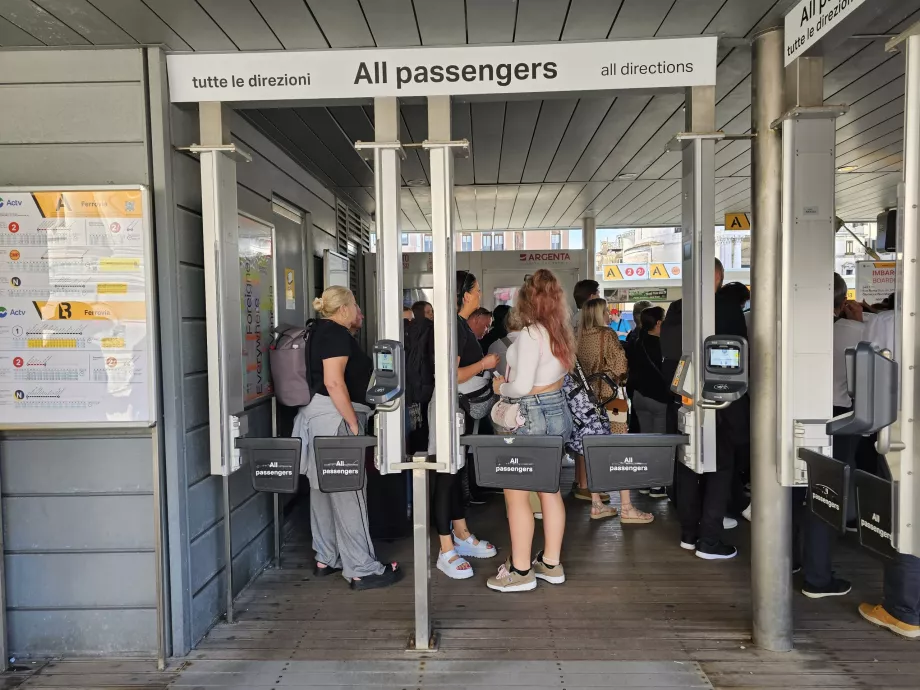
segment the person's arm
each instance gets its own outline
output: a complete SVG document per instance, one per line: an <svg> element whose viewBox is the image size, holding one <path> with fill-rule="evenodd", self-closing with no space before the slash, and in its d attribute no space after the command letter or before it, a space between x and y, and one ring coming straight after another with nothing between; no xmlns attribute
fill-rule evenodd
<svg viewBox="0 0 920 690"><path fill-rule="evenodd" d="M324 384L336 410L340 413L354 435L360 435L360 430L357 415L352 404L344 379L345 369L349 357L332 357L323 360L323 374Z"/></svg>
<svg viewBox="0 0 920 690"><path fill-rule="evenodd" d="M528 395L533 388L540 358L541 346L539 340L541 336L538 331L528 328L521 332L513 346L517 348L516 368L513 382L505 382L500 385L500 395L512 398L518 398Z"/></svg>
<svg viewBox="0 0 920 690"><path fill-rule="evenodd" d="M482 359L475 363L464 367L459 367L460 357L457 358L458 374L458 383L464 383L474 377L481 374L487 370L497 366L499 359L497 355L493 354L489 354Z"/></svg>

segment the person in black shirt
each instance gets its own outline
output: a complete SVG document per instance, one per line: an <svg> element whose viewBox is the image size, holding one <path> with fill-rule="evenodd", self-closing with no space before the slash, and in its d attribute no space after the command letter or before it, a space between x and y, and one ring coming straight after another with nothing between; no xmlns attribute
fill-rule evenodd
<svg viewBox="0 0 920 690"><path fill-rule="evenodd" d="M675 501L681 521L681 548L694 551L698 557L708 560L730 559L737 555L737 548L722 542L722 532L732 485L735 450L749 439L749 402L746 396L725 409L716 411L716 471L699 475L681 463L677 462L675 480ZM724 270L720 261L715 258L715 330L717 334L747 337L747 328L742 310L736 299L717 293L724 279ZM671 304L661 328L660 338L665 379L672 380L682 353L682 299ZM677 404L670 407L668 418L668 433L677 433Z"/></svg>
<svg viewBox="0 0 920 690"><path fill-rule="evenodd" d="M369 529L366 496L364 491L324 493L319 489L317 465L313 440L321 436L363 435L371 410L365 403L367 389L372 373L372 363L348 329L354 325L358 309L353 295L346 287L332 286L312 303L320 318L313 328L307 344L307 373L313 395L309 404L298 411L294 426L294 434L302 439L301 472L306 474L310 485L311 528L316 556L315 576L320 577L340 572L356 590L384 587L398 582L404 576L397 563L384 565L377 560Z"/></svg>

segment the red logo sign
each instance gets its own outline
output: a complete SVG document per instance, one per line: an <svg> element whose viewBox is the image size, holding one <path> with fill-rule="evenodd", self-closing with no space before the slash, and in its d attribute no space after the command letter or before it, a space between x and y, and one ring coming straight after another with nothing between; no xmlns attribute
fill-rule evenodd
<svg viewBox="0 0 920 690"><path fill-rule="evenodd" d="M114 222L110 224L110 231L115 234L119 233L121 229L120 223Z"/></svg>
<svg viewBox="0 0 920 690"><path fill-rule="evenodd" d="M531 253L519 253L519 260L522 262L561 262L570 260L570 252L533 252Z"/></svg>
<svg viewBox="0 0 920 690"><path fill-rule="evenodd" d="M18 232L20 228L19 224L15 222L10 222L8 226L8 229L10 233L18 233Z"/></svg>
<svg viewBox="0 0 920 690"><path fill-rule="evenodd" d="M106 364L109 368L113 368L117 366L118 362L118 360L114 357L110 357L106 359Z"/></svg>
<svg viewBox="0 0 920 690"><path fill-rule="evenodd" d="M631 277L634 273L634 269L630 267L625 269L625 275L629 277Z"/></svg>
<svg viewBox="0 0 920 690"><path fill-rule="evenodd" d="M19 357L15 357L13 360L13 364L15 368L22 368L24 364L24 362L23 358Z"/></svg>
<svg viewBox="0 0 920 690"><path fill-rule="evenodd" d="M636 269L636 272L637 276L641 277L645 275L646 268L640 267Z"/></svg>
<svg viewBox="0 0 920 690"><path fill-rule="evenodd" d="M14 261L18 261L20 259L21 255L19 251L17 250L11 250L9 254L10 259Z"/></svg>
<svg viewBox="0 0 920 690"><path fill-rule="evenodd" d="M671 269L671 274L674 276L679 276L681 272L681 270L680 266L673 266Z"/></svg>

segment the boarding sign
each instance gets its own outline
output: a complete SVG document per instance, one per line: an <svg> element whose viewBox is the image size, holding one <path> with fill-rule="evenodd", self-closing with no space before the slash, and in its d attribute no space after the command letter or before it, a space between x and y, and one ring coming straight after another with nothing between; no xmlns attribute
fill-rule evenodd
<svg viewBox="0 0 920 690"><path fill-rule="evenodd" d="M785 17L785 48L784 59L787 66L825 36L855 10L866 2L864 0L801 0Z"/></svg>
<svg viewBox="0 0 920 690"><path fill-rule="evenodd" d="M675 88L716 85L717 40L716 36L641 40L486 46L430 47L416 48L170 54L167 58L171 102L371 99L378 97L403 97L596 91Z"/></svg>
<svg viewBox="0 0 920 690"><path fill-rule="evenodd" d="M856 265L856 301L865 301L870 304L880 302L896 291L896 262L890 261L858 261Z"/></svg>
<svg viewBox="0 0 920 690"><path fill-rule="evenodd" d="M149 292L151 245L147 191L141 187L0 190L0 428L44 427L147 426L155 422L154 381L153 311Z"/></svg>

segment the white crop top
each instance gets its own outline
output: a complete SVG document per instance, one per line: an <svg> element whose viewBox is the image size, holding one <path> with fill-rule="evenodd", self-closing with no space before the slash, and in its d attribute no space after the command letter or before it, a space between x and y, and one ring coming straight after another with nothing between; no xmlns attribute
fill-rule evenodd
<svg viewBox="0 0 920 690"><path fill-rule="evenodd" d="M509 380L500 386L501 395L511 398L519 398L529 395L531 390L536 387L548 386L561 380L567 372L563 364L553 355L547 330L542 325L534 325L524 329L508 349L507 356Z"/></svg>

